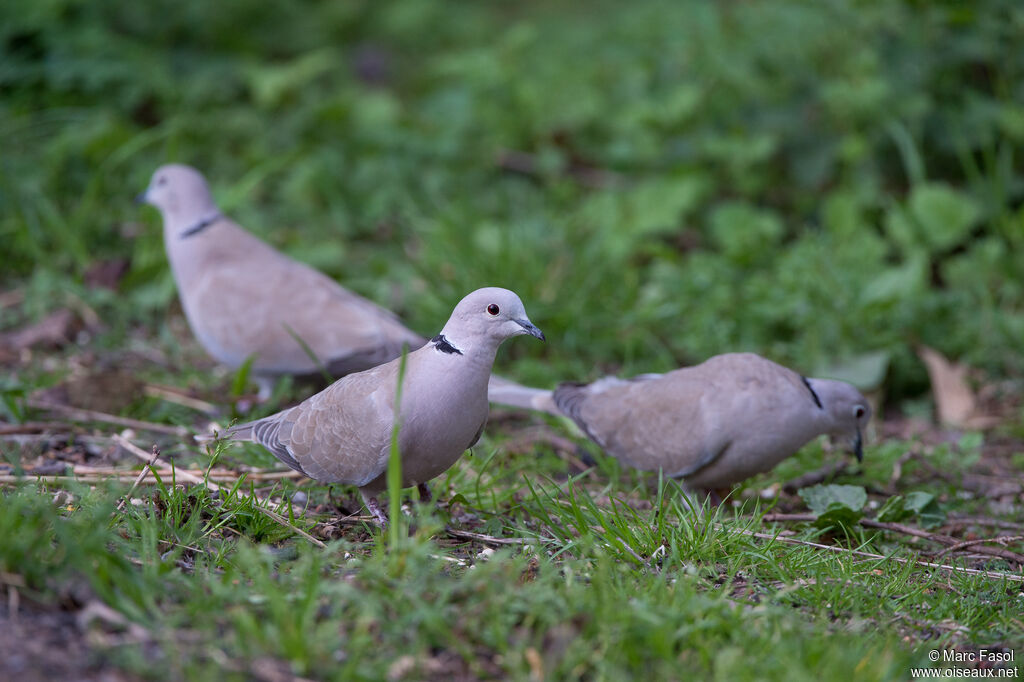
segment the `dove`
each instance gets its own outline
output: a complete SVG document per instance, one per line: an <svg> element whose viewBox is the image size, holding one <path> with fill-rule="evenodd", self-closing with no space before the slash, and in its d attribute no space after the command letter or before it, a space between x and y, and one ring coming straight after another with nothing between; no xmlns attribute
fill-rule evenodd
<svg viewBox="0 0 1024 682"><path fill-rule="evenodd" d="M400 358L361 372L347 375L296 406L273 415L225 430L228 438L259 443L286 465L320 482L357 485L369 512L382 527L388 521L375 496L386 487L386 474L393 428L397 421L403 487L418 486L428 495L424 484L446 470L479 439L488 416L488 380L498 347L507 338L527 334L544 340L544 335L528 318L520 298L510 290L492 287L476 290L461 300L438 335L407 355L399 398L397 402Z"/></svg>
<svg viewBox="0 0 1024 682"><path fill-rule="evenodd" d="M235 370L251 357L250 374L259 387L259 399L267 399L277 378L283 375L318 375L324 367L333 378L368 369L398 357L404 347L420 348L427 340L404 326L395 314L348 290L320 272L281 253L221 213L201 172L182 164L169 164L156 169L147 188L136 200L157 207L162 217L165 248L186 318L197 340L215 360ZM531 409L535 390L495 376L492 389L492 400Z"/></svg>
<svg viewBox="0 0 1024 682"><path fill-rule="evenodd" d="M852 385L836 380L808 378L753 353L732 353L715 356L696 366L679 369L665 374L647 374L628 379L608 377L588 385L563 383L553 393L554 404L606 452L628 465L643 470L661 470L669 477L682 478L689 489L722 490L754 475L768 470L821 434L848 439L859 462L862 458L862 432L871 415L870 403Z"/></svg>

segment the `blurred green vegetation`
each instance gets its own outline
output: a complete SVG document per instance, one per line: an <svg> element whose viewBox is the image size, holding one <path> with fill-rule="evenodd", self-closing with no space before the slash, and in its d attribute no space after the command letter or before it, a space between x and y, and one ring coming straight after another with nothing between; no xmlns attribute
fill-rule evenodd
<svg viewBox="0 0 1024 682"><path fill-rule="evenodd" d="M487 283L515 288L551 341L544 349L515 344L516 376L542 384L608 371L658 371L724 351L753 350L808 372L880 351L892 357L891 390L900 397L920 390L926 377L911 348L921 342L999 375L1024 373L1020 344L1024 336L1024 154L1024 6L1016 0L949 2L831 0L827 1L571 3L339 2L6 0L0 7L0 287L25 286L27 306L0 313L0 327L58 304L57 292L72 292L94 306L115 331L161 320L174 296L155 213L130 204L158 164L188 162L206 173L224 209L252 231L398 313L417 331L433 333L462 293ZM131 258L119 296L83 286L83 275L97 259Z"/></svg>

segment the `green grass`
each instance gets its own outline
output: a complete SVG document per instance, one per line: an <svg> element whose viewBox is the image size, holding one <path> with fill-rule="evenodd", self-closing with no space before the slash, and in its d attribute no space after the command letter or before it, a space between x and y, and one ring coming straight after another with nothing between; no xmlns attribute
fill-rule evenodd
<svg viewBox="0 0 1024 682"><path fill-rule="evenodd" d="M914 350L922 343L976 369L970 378L1002 423L985 434L924 427L919 436L875 438L861 467L834 482L866 488L871 519L898 495L933 494L938 517L976 516L1019 525L1019 495L990 495L969 480L986 474L989 487L1019 478L1022 466L1024 339L1024 53L1018 47L1024 12L1015 0L830 2L453 3L436 0L269 5L251 0L137 3L10 0L0 5L0 330L16 330L61 307L74 311L85 327L63 346L0 352L0 415L7 424L49 418L27 402L37 391L64 386L73 405L205 432L209 417L143 390L164 385L215 404L222 425L237 417L250 377L215 366L193 341L177 304L156 213L130 203L162 162L190 162L206 174L223 211L270 242L400 315L413 330L432 336L464 293L487 284L516 289L548 344L506 344L495 365L501 373L541 387L605 374L662 371L725 351L753 350L813 376L854 368L852 379L880 386L884 421L933 414L927 375ZM905 679L933 648L1024 647L1021 583L923 567L914 558L1019 575L1020 567L998 557L924 556L936 545L885 530L762 520L767 512L807 513L807 503L777 486L838 456L814 444L733 494L738 506L697 515L675 483L624 468L583 440L568 454L546 438L575 434L565 420L496 414L478 447L432 485L439 507L392 499L391 541L360 523L331 523L360 507L352 490L241 477L246 469L277 466L267 451L248 445L202 451L184 439L155 435L165 460L241 474L217 494L174 477L150 478L119 511L128 483L5 484L0 495L0 593L30 627L57 613L77 617L95 600L120 613L70 631L87 641L91 659L67 662L89 675L110 667L148 679L247 679L286 672L317 679L513 678L518 679ZM0 435L0 459L16 473L42 464L116 462L111 425L97 424L30 440ZM328 543L315 546L264 511L298 492L309 495L309 510L279 508L290 524ZM285 380L248 418L267 414L309 393ZM996 535L992 526L970 524L949 531L959 540ZM110 289L96 283L98 265L127 267ZM448 528L513 540L496 546L447 533ZM870 559L847 549L912 561ZM920 529L920 513L901 521Z"/></svg>

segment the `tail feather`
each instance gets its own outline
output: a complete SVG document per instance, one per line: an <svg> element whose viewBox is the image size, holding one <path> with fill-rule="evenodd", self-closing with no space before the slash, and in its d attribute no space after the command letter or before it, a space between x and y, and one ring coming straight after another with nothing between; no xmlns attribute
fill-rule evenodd
<svg viewBox="0 0 1024 682"><path fill-rule="evenodd" d="M519 384L499 376L492 375L489 382L488 393L488 398L490 402L513 407L543 412L557 416L561 414L552 399L552 392L549 390L530 387Z"/></svg>
<svg viewBox="0 0 1024 682"><path fill-rule="evenodd" d="M279 460L292 469L308 475L292 455L285 444L280 441L279 434L282 423L277 414L269 417L233 426L219 433L217 437L230 440L254 442L266 448ZM214 440L213 433L195 437L198 442L203 443Z"/></svg>
<svg viewBox="0 0 1024 682"><path fill-rule="evenodd" d="M559 385L553 392L552 397L554 403L561 413L568 417L593 441L601 447L605 449L605 444L588 426L582 415L582 408L592 384L572 383L566 382Z"/></svg>
<svg viewBox="0 0 1024 682"><path fill-rule="evenodd" d="M194 440L198 443L203 444L212 442L218 439L227 439L243 441L252 441L252 428L256 421L234 426L222 430L215 424L210 424L210 432L202 434L198 434L194 436Z"/></svg>
<svg viewBox="0 0 1024 682"><path fill-rule="evenodd" d="M244 441L251 441L255 440L253 436L255 426L263 420L255 421L233 426L224 431L223 437L228 437L233 440Z"/></svg>
<svg viewBox="0 0 1024 682"><path fill-rule="evenodd" d="M580 412L586 393L587 384L566 382L558 385L552 394L552 400L561 413L569 417L584 429Z"/></svg>

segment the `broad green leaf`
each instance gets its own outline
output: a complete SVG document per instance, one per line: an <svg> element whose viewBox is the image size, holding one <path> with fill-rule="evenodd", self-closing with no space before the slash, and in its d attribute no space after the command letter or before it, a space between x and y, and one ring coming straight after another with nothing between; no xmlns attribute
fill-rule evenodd
<svg viewBox="0 0 1024 682"><path fill-rule="evenodd" d="M916 187L911 194L908 204L911 213L921 229L921 235L925 243L933 252L946 250L963 241L980 217L980 210L970 197L944 184L930 183Z"/></svg>
<svg viewBox="0 0 1024 682"><path fill-rule="evenodd" d="M862 510L868 499L864 487L857 486L829 484L800 489L799 494L816 516L815 525L822 528L840 527L850 532L855 530L857 521L863 516Z"/></svg>
<svg viewBox="0 0 1024 682"><path fill-rule="evenodd" d="M716 208L710 217L710 230L713 241L729 258L740 263L750 263L776 246L783 236L783 224L779 217L773 212L756 208L748 204L739 202L729 202Z"/></svg>
<svg viewBox="0 0 1024 682"><path fill-rule="evenodd" d="M818 485L800 490L798 494L805 500L812 512L820 514L827 510L832 504L837 504L855 512L861 512L867 501L867 492L862 486L830 484L828 485Z"/></svg>

